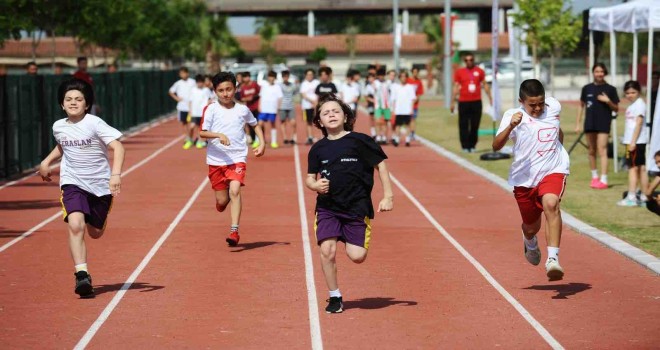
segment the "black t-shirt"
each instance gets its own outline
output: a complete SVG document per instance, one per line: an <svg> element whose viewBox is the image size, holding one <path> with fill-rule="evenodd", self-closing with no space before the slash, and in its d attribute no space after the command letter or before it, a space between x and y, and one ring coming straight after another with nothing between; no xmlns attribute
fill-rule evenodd
<svg viewBox="0 0 660 350"><path fill-rule="evenodd" d="M326 83L321 83L317 86L315 90L315 94L320 98L323 95L332 93L333 94L337 94L338 91L334 83L330 82Z"/></svg>
<svg viewBox="0 0 660 350"><path fill-rule="evenodd" d="M617 104L620 102L616 88L606 83L598 85L591 83L584 86L581 93L580 100L585 103L586 110L585 117L585 123L589 124L588 120L597 122L605 119L609 123L612 117L612 111L606 103L598 101L597 96L604 92L613 103ZM585 125L585 130L589 130L588 129Z"/></svg>
<svg viewBox="0 0 660 350"><path fill-rule="evenodd" d="M335 211L353 214L359 217L374 218L374 211L371 199L371 193L374 183L374 167L387 158L380 146L370 137L361 133L351 132L340 138L335 140L324 138L313 145L308 154L308 174L319 174L330 181L330 188L328 194L318 194L316 207Z"/></svg>

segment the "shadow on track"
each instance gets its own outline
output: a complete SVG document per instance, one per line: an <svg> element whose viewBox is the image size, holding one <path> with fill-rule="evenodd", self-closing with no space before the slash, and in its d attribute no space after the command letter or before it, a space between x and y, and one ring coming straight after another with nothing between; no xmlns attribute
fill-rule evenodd
<svg viewBox="0 0 660 350"><path fill-rule="evenodd" d="M0 210L19 210L40 209L44 209L56 207L61 207L61 203L57 200L14 200L12 201L4 201L0 202Z"/></svg>
<svg viewBox="0 0 660 350"><path fill-rule="evenodd" d="M115 283L117 284L99 285L94 287L94 294L98 296L99 295L110 292L115 292L120 290L125 283ZM165 287L163 286L155 285L151 285L148 283L135 282L130 286L129 290L139 290L139 292L150 292L162 289Z"/></svg>
<svg viewBox="0 0 660 350"><path fill-rule="evenodd" d="M360 309L367 309L369 310L380 309L396 305L410 306L414 306L418 304L416 301L410 301L396 300L395 298L383 297L376 297L372 298L366 298L355 300L351 300L343 301L344 309L351 309L355 308Z"/></svg>
<svg viewBox="0 0 660 350"><path fill-rule="evenodd" d="M273 245L288 245L291 243L289 242L281 242L268 241L264 241L260 242L240 243L235 247L232 248L237 248L239 249L231 250L231 252L242 252L242 251L255 249L267 247Z"/></svg>
<svg viewBox="0 0 660 350"><path fill-rule="evenodd" d="M533 290L548 291L554 291L559 293L551 298L553 299L568 299L568 297L587 290L591 289L593 287L589 284L583 283L570 283L566 284L537 285L531 286L523 289Z"/></svg>

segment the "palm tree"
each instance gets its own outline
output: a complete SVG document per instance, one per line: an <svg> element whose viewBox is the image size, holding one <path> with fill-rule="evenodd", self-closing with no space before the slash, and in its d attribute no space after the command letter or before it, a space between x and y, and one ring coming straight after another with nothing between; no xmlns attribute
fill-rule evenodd
<svg viewBox="0 0 660 350"><path fill-rule="evenodd" d="M258 33L261 38L261 44L260 53L264 58L268 67L270 71L277 58L277 54L276 50L274 46L276 38L279 33L279 27L276 23L265 18L257 20L258 29Z"/></svg>
<svg viewBox="0 0 660 350"><path fill-rule="evenodd" d="M229 56L240 50L240 45L229 29L227 22L227 16L213 15L207 15L203 17L200 24L202 43L205 56L206 69L207 73L215 73L220 71L220 60L224 57Z"/></svg>

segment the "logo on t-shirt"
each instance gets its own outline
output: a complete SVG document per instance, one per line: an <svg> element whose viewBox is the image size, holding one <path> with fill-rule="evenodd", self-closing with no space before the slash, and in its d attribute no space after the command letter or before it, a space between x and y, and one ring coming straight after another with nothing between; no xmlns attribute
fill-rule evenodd
<svg viewBox="0 0 660 350"><path fill-rule="evenodd" d="M91 146L92 144L92 138L80 140L67 140L66 138L62 138L60 141L60 145L63 147L72 147L87 148Z"/></svg>
<svg viewBox="0 0 660 350"><path fill-rule="evenodd" d="M556 139L557 135L557 128L553 127L551 128L543 128L539 130L538 131L538 141L543 142L552 142Z"/></svg>

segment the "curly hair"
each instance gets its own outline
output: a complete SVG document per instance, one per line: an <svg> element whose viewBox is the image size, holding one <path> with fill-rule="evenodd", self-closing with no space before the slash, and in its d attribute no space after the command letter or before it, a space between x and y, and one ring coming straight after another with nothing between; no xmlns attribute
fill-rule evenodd
<svg viewBox="0 0 660 350"><path fill-rule="evenodd" d="M323 135L327 137L328 135L327 131L321 124L320 119L320 115L321 107L325 104L331 102L336 102L341 108L346 118L346 122L344 124L344 130L349 131L353 131L354 125L356 120L356 116L353 113L352 109L345 103L340 99L330 92L329 94L322 95L316 107L314 117L312 121L315 126L322 131Z"/></svg>

